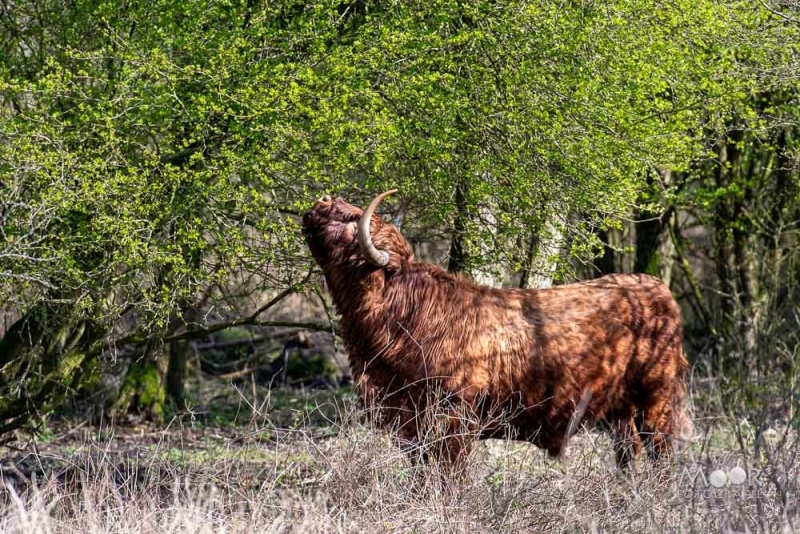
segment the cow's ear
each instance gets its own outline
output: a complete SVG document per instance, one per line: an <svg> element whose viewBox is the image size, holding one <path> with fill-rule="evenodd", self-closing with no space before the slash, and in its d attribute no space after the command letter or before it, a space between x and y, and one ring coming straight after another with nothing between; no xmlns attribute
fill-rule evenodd
<svg viewBox="0 0 800 534"><path fill-rule="evenodd" d="M394 272L400 270L403 264L403 260L400 255L393 253L391 250L389 253L389 260L387 264L382 268L388 272Z"/></svg>
<svg viewBox="0 0 800 534"><path fill-rule="evenodd" d="M414 255L410 244L396 229L392 228L393 232L391 238L383 249L388 253L388 263L382 268L389 272L393 272L401 270L406 265L414 260Z"/></svg>

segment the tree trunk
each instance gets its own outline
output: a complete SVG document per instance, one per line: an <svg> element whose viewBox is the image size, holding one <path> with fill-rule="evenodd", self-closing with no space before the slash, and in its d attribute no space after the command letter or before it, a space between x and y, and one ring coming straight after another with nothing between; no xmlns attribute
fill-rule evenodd
<svg viewBox="0 0 800 534"><path fill-rule="evenodd" d="M563 253L567 246L567 237L565 233L569 215L566 207L560 203L554 202L542 210L544 214L542 227L538 230L534 231L528 245L527 260L520 277L520 288L546 288L552 286L555 275L560 261L564 260Z"/></svg>
<svg viewBox="0 0 800 534"><path fill-rule="evenodd" d="M91 364L100 348L99 334L88 321L74 318L69 309L55 310L42 303L35 306L8 329L0 343L0 357L3 363L0 372L0 435L18 428L26 426L60 406L68 396L85 386L95 375L95 366Z"/></svg>
<svg viewBox="0 0 800 534"><path fill-rule="evenodd" d="M659 217L654 213L641 214L639 219L636 223L636 255L633 272L645 273L660 278L667 286L671 285L673 268L675 261L675 247L669 236L668 228L675 214L671 209Z"/></svg>
<svg viewBox="0 0 800 534"><path fill-rule="evenodd" d="M738 325L743 359L742 363L747 374L752 375L756 369L757 353L757 334L761 318L761 308L760 304L756 260L752 234L738 230L734 230L734 250L738 282Z"/></svg>
<svg viewBox="0 0 800 534"><path fill-rule="evenodd" d="M674 264L675 249L674 244L669 234L670 225L675 214L673 208L667 208L664 212L660 213L647 210L641 210L637 213L635 225L636 233L636 253L633 271L639 273L645 273L658 277L669 287L671 283L671 277ZM665 170L660 172L661 180L665 185L671 183L673 179L671 171ZM650 186L656 187L651 181Z"/></svg>
<svg viewBox="0 0 800 534"><path fill-rule="evenodd" d="M717 199L714 211L714 258L720 294L720 332L723 336L722 345L717 351L717 370L721 370L723 353L733 347L736 319L734 266L733 262L734 258L732 242L732 230L734 218L733 202L729 194ZM717 159L715 173L715 185L718 190L727 188L730 183L729 168L729 148L735 155L735 148L731 147L726 139L720 139L717 148Z"/></svg>
<svg viewBox="0 0 800 534"><path fill-rule="evenodd" d="M166 392L165 384L169 358L166 353L166 345L160 344L153 347L146 348L143 356L133 361L127 370L125 378L116 399L112 405L112 412L116 415L130 412L139 414L149 420L163 423Z"/></svg>
<svg viewBox="0 0 800 534"><path fill-rule="evenodd" d="M491 248L488 244L489 237L497 234L496 218L491 207L484 205L478 207L477 213L470 213L468 199L468 186L463 181L459 181L455 190L455 205L456 211L448 264L448 271L452 273L468 273L476 283L490 287L500 287L502 283L502 276L489 267L482 266L475 266L474 258L484 258L491 253ZM478 221L471 219L473 217L480 218L486 234L479 241L477 246L471 246L468 237L468 230L472 223Z"/></svg>
<svg viewBox="0 0 800 534"><path fill-rule="evenodd" d="M13 361L18 365L27 353L41 344L45 328L46 305L39 303L27 312L8 328L0 342L0 370ZM2 373L0 377L5 378L6 373Z"/></svg>
<svg viewBox="0 0 800 534"><path fill-rule="evenodd" d="M618 272L616 263L616 253L614 249L615 241L615 232L612 230L598 230L597 235L603 244L603 254L594 263L596 268L595 275L598 277L613 273Z"/></svg>
<svg viewBox="0 0 800 534"><path fill-rule="evenodd" d="M191 351L191 346L187 341L174 343L169 346L169 362L166 379L166 392L174 406L177 410L181 411L186 409L184 393L184 387L187 374L189 355Z"/></svg>
<svg viewBox="0 0 800 534"><path fill-rule="evenodd" d="M448 271L452 273L460 273L466 271L466 255L465 246L467 222L468 218L466 196L466 186L461 180L456 184L455 195L455 207L456 211L449 255L448 266Z"/></svg>
<svg viewBox="0 0 800 534"><path fill-rule="evenodd" d="M771 271L764 274L769 286L768 290L775 298L780 290L781 282L781 266L784 261L784 254L788 251L787 234L787 221L797 220L796 215L792 213L791 206L797 197L797 180L793 179L793 167L791 150L792 132L790 128L784 128L778 135L776 145L776 181L773 204L769 219L769 226L764 245L768 252L769 259L767 266Z"/></svg>
<svg viewBox="0 0 800 534"><path fill-rule="evenodd" d="M538 247L538 232L532 232L529 240L526 246L526 255L520 275L520 280L519 284L520 288L530 288L531 278L533 274L531 268L535 260Z"/></svg>
<svg viewBox="0 0 800 534"><path fill-rule="evenodd" d="M483 258L492 253L491 247L488 245L490 239L494 239L497 234L497 221L493 211L490 207L483 205L478 208L479 215L485 229L477 248L473 253ZM492 287L502 287L503 279L502 273L492 269L488 264L480 267L473 266L470 270L470 274L475 282L483 286Z"/></svg>
<svg viewBox="0 0 800 534"><path fill-rule="evenodd" d="M755 372L757 361L757 337L762 306L759 292L756 231L747 213L755 206L753 183L758 155L755 148L749 148L749 161L739 148L745 133L738 129L730 132L728 138L718 146L718 164L715 176L717 188L724 190L732 184L737 186L733 192L726 191L717 201L715 212L715 260L721 295L722 324L720 330L724 338L722 349L727 358L736 357L725 363L736 365L729 370L742 371L747 377Z"/></svg>

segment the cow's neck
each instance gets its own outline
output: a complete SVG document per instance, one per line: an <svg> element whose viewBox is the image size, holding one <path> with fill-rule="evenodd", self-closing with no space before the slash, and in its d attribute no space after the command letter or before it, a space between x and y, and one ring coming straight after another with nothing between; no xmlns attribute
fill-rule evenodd
<svg viewBox="0 0 800 534"><path fill-rule="evenodd" d="M385 315L384 304L385 275L382 271L367 267L363 270L351 271L332 271L325 274L337 311L341 315L340 326L352 363L363 358L372 357L384 346L389 338L388 334L389 320Z"/></svg>

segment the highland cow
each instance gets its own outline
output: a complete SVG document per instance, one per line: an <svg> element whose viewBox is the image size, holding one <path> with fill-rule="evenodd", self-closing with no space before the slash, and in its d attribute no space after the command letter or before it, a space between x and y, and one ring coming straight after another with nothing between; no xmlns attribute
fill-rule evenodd
<svg viewBox="0 0 800 534"><path fill-rule="evenodd" d="M582 425L600 425L611 433L619 466L626 466L639 455L644 443L653 459L669 453L687 421L683 409L687 363L682 353L682 322L679 307L666 286L654 277L641 274L612 274L594 280L539 289L499 289L479 286L468 278L448 273L436 265L416 260L409 243L394 226L374 214L376 206L394 190L378 195L364 212L339 198L322 197L303 218L303 231L312 255L321 268L340 318L340 328L360 397L368 405L380 405L383 424L393 426L399 439L418 446L431 421L422 416L434 388L443 393L452 427L431 453L448 465L464 461L473 440L463 433L464 408L468 408L467 424L479 439L498 437L529 441L558 458L571 434Z"/></svg>

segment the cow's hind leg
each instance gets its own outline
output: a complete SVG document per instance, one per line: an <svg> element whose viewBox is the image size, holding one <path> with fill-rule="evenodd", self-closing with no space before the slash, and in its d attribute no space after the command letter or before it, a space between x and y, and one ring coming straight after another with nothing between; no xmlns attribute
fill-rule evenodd
<svg viewBox="0 0 800 534"><path fill-rule="evenodd" d="M672 454L675 442L683 437L684 428L688 423L683 411L681 391L670 395L652 396L640 409L640 415L637 419L637 426L650 459L655 460L668 457Z"/></svg>
<svg viewBox="0 0 800 534"><path fill-rule="evenodd" d="M638 432L632 415L626 414L609 419L609 423L612 442L615 451L617 466L622 469L630 467L633 461L639 456L642 445L642 441Z"/></svg>

